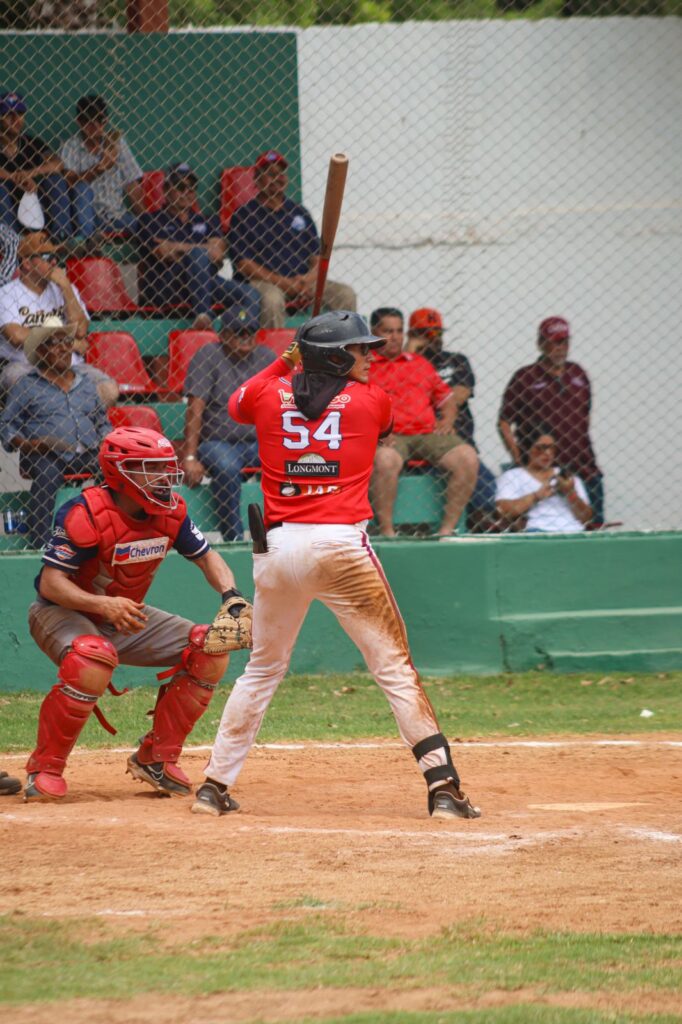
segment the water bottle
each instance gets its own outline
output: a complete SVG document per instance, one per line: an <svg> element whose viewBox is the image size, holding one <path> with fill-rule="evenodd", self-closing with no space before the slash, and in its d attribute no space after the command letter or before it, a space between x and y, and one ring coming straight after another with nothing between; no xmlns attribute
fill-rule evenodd
<svg viewBox="0 0 682 1024"><path fill-rule="evenodd" d="M2 514L2 519L3 531L5 535L27 534L28 530L28 526L26 520L26 512L22 509L17 510L7 508Z"/></svg>

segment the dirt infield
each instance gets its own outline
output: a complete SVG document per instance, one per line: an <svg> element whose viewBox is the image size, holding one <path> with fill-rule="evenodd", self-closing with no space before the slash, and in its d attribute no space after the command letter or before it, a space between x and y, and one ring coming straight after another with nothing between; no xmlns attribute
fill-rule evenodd
<svg viewBox="0 0 682 1024"><path fill-rule="evenodd" d="M59 804L23 804L19 798L3 798L0 808L4 879L3 910L33 916L100 916L126 933L164 921L187 941L206 935L233 935L261 924L329 911L355 931L410 938L438 933L442 927L469 921L505 931L549 930L672 933L682 930L682 737L658 735L654 738L476 742L455 745L453 752L467 791L485 814L479 821L437 822L427 818L425 789L410 754L396 744L276 745L254 749L234 793L243 810L220 819L191 815L187 798L162 798L124 774L126 753L76 751L69 766L69 796ZM209 997L202 1020L243 1020L253 1016L226 995ZM100 1018L94 1005L67 1013L70 1022L137 1020L131 1003L124 1018L110 1010ZM47 1009L36 1006L13 1008L13 1019L24 1024L52 1019ZM201 781L206 752L189 751L182 764L194 782ZM285 1006L260 1019L291 1019L297 996L288 992ZM385 1005L364 991L345 1012ZM324 1015L324 992L305 1011ZM21 759L5 755L1 766L16 771ZM447 996L434 992L432 1008L447 1008ZM169 1003L165 1021L183 1020L179 1000L177 1019ZM349 1001L337 998L327 1013L336 1013Z"/></svg>

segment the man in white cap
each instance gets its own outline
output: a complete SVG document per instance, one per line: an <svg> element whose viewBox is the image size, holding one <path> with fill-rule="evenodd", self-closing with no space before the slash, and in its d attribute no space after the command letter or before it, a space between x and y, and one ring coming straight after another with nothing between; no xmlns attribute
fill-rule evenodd
<svg viewBox="0 0 682 1024"><path fill-rule="evenodd" d="M31 328L43 326L47 318L57 317L74 325L75 337L73 363L82 363L87 344L89 316L77 288L71 283L65 270L59 265L57 248L44 232L33 232L22 237L18 245L18 275L0 288L0 395L10 389L14 383L30 369L22 346ZM93 366L84 366L84 371L95 379L102 400L107 407L115 403L119 395L119 389L115 381Z"/></svg>
<svg viewBox="0 0 682 1024"><path fill-rule="evenodd" d="M40 547L49 540L55 498L65 473L95 472L97 468L97 452L100 441L110 429L105 409L93 380L78 366L72 368L72 353L76 328L56 317L47 317L41 326L30 329L24 342L24 353L33 368L12 387L0 423L0 437L6 450L19 451L21 469L32 481L29 505L28 526L33 546Z"/></svg>

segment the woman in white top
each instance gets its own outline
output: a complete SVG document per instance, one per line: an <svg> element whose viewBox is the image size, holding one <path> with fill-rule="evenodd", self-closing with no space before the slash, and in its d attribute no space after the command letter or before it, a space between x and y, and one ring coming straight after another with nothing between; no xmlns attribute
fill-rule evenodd
<svg viewBox="0 0 682 1024"><path fill-rule="evenodd" d="M505 471L497 481L496 502L500 514L511 521L526 517L525 532L582 532L593 516L584 484L580 478L555 465L556 444L553 436L545 427L539 427L530 438L528 447L523 457L524 465Z"/></svg>

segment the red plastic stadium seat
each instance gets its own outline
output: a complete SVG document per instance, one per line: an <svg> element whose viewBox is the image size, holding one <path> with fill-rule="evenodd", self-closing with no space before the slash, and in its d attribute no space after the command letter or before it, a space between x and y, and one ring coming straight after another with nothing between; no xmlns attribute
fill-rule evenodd
<svg viewBox="0 0 682 1024"><path fill-rule="evenodd" d="M129 332L94 332L88 336L88 349L86 357L87 362L95 366L116 380L122 392L129 393L149 393L157 390L145 367L134 337Z"/></svg>
<svg viewBox="0 0 682 1024"><path fill-rule="evenodd" d="M256 189L253 166L236 166L223 169L220 179L220 220L222 231L227 234L233 212L239 207L256 195Z"/></svg>
<svg viewBox="0 0 682 1024"><path fill-rule="evenodd" d="M128 293L119 267L113 260L102 257L81 259L71 258L67 260L66 268L70 281L78 290L88 310L95 313L136 312L138 307Z"/></svg>
<svg viewBox="0 0 682 1024"><path fill-rule="evenodd" d="M161 422L157 413L151 406L135 405L120 405L111 407L108 411L108 416L113 427L137 427L151 429L163 434Z"/></svg>
<svg viewBox="0 0 682 1024"><path fill-rule="evenodd" d="M189 363L196 351L207 344L218 342L217 334L209 330L184 329L169 332L169 358L167 391L182 393Z"/></svg>
<svg viewBox="0 0 682 1024"><path fill-rule="evenodd" d="M267 329L260 328L256 334L256 344L263 345L269 347L276 355L280 355L291 343L294 339L296 331L295 328Z"/></svg>
<svg viewBox="0 0 682 1024"><path fill-rule="evenodd" d="M144 172L141 183L142 185L144 205L147 212L157 212L164 204L165 197L164 186L165 175L163 170L156 170Z"/></svg>

